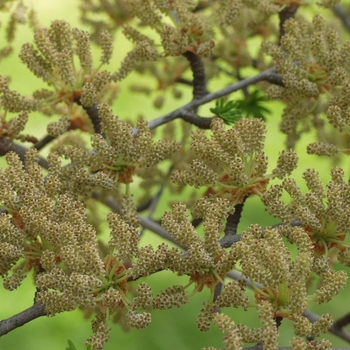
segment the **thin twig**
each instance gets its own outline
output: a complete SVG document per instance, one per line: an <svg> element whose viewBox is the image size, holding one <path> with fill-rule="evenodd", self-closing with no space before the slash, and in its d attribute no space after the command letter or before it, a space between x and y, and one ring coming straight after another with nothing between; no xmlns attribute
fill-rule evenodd
<svg viewBox="0 0 350 350"><path fill-rule="evenodd" d="M188 249L188 247L178 242L158 223L148 218L138 215L140 221L140 225L144 228L148 229L163 238L169 241L186 250ZM92 193L92 197L102 202L103 203L115 212L120 213L121 211L121 207L115 200L112 196L108 196L104 198L101 198L99 191ZM241 239L241 235L226 235L219 240L221 247L226 248L230 247ZM298 221L294 219L291 223L287 223L293 226L299 226L302 224ZM282 223L274 225L267 227L277 227L281 225L286 225L286 223ZM262 232L264 229L262 227Z"/></svg>
<svg viewBox="0 0 350 350"><path fill-rule="evenodd" d="M184 249L188 247L176 241L161 225L150 219L144 217L140 215L138 215L140 222L141 227L148 229L163 238L171 242ZM121 211L121 207L115 200L112 196L108 196L104 198L101 197L99 192L94 192L91 196L103 203L115 212L120 213Z"/></svg>
<svg viewBox="0 0 350 350"><path fill-rule="evenodd" d="M334 324L333 324L329 330L329 332L335 335L350 343L350 333L338 328L336 328ZM309 319L313 324L315 322L321 317L317 315L308 310L306 310L302 315Z"/></svg>
<svg viewBox="0 0 350 350"><path fill-rule="evenodd" d="M237 280L242 280L246 281L247 287L251 289L255 289L254 288L249 278L247 278L237 271L231 271L225 276L232 279ZM350 333L345 331L341 329L336 328L334 324L333 324L329 330L329 332L333 334L350 343ZM303 314L303 316L304 316L309 319L312 323L314 323L321 317L308 310L305 310ZM254 284L257 288L262 289L263 287L260 283L254 282Z"/></svg>
<svg viewBox="0 0 350 350"><path fill-rule="evenodd" d="M271 74L264 80L274 85L285 87L285 85L283 81L283 77L281 74L275 73L276 74ZM216 68L221 71L227 75L231 77L235 77L235 74L232 72L218 65L215 65ZM252 66L252 67L257 69L258 64L258 60L254 60ZM237 78L240 80L241 80L245 79L243 78L238 75L237 74ZM246 88L245 86L244 90Z"/></svg>
<svg viewBox="0 0 350 350"><path fill-rule="evenodd" d="M153 198L148 199L146 202L144 202L137 206L136 211L138 212L142 212L148 209L150 206Z"/></svg>
<svg viewBox="0 0 350 350"><path fill-rule="evenodd" d="M172 164L169 168L167 173L165 177L163 178L162 183L156 194L153 197L149 204L147 219L152 219L153 214L155 210L163 192L166 184L172 171L173 167ZM144 229L143 227L139 235L142 235L144 231Z"/></svg>
<svg viewBox="0 0 350 350"><path fill-rule="evenodd" d="M55 137L50 135L46 135L45 137L34 144L34 148L37 148L35 149L40 150L55 139Z"/></svg>
<svg viewBox="0 0 350 350"><path fill-rule="evenodd" d="M242 90L243 93L246 99L249 99L250 95L249 90L248 92L248 87L244 87ZM236 75L238 80L242 80L243 79L240 73L240 71L238 68L237 71Z"/></svg>
<svg viewBox="0 0 350 350"><path fill-rule="evenodd" d="M193 82L190 80L180 77L174 81L177 83L178 83L189 86L193 86Z"/></svg>

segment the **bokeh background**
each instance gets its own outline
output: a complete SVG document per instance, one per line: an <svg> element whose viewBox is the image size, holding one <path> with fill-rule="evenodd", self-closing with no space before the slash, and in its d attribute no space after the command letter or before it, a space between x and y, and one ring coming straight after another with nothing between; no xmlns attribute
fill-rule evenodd
<svg viewBox="0 0 350 350"><path fill-rule="evenodd" d="M209 291L205 291L192 297L189 304L177 309L152 312L152 323L147 329L124 332L118 324L112 324L111 338L105 349L152 349L156 350L169 349L193 350L208 346L223 347L222 336L217 328L212 326L210 331L206 333L199 332L196 325L196 318L203 302L209 298ZM68 338L75 343L78 349L83 349L83 343L92 334L89 320L84 319L83 311L78 310L64 314L60 314L50 318L42 317L31 322L0 338L0 350L35 350L62 350L66 348ZM115 113L122 118L135 120L140 116L150 120L176 108L191 99L191 90L184 87L182 100L167 99L161 109L154 109L151 97L131 93L129 87L131 83L150 78L143 77L136 74L132 74L121 83L119 96L113 106ZM22 45L33 40L33 32L26 26L19 26L14 54L0 63L0 74L12 76L10 88L29 95L33 90L44 86L19 60L18 54ZM42 24L49 26L52 20L61 19L68 21L71 26L89 30L79 22L80 15L78 7L82 1L74 0L49 1L45 0L25 0L24 3L34 7ZM4 290L0 285L0 320L7 318L27 308L32 305L35 290L32 278L28 277L18 290L11 292ZM300 165L293 175L301 185L302 189L306 189L301 177L303 171L309 167L316 167L325 182L329 181L329 171L333 163L328 158L305 155L306 145L314 140L314 133L304 134L296 149L300 155ZM279 151L285 139L278 131L278 125L283 107L281 103L273 102L268 105L272 112L267 121L268 132L265 150L269 156L271 169L275 166ZM266 214L258 198L250 198L246 203L239 227L241 233L249 224L256 223L265 226L278 222ZM347 312L350 304L350 288L342 291L336 300L320 307L310 303L310 309L317 313L330 312L335 319ZM188 278L175 276L168 272L160 272L146 279L155 293L173 284L187 284ZM114 72L132 45L122 37L121 33L117 33L115 39L115 52L110 68ZM260 326L255 312L253 308L247 314L241 310L232 310L227 313L238 323L243 322L251 326ZM45 135L46 118L32 112L28 130L36 135ZM293 335L293 329L289 320L284 320L281 327L281 346L286 346ZM162 240L152 233L147 233L143 238L141 244L151 243L155 245L161 244ZM334 346L345 348L348 344L329 334ZM229 81L214 81L210 86L211 90L225 86ZM345 158L339 160L349 178L349 163ZM204 115L214 103L200 108ZM0 43L4 38L4 29L0 28ZM6 14L0 14L0 19L6 23ZM106 208L100 207L101 215L106 215ZM94 54L98 61L99 51L96 47ZM231 98L241 97L240 92L233 94ZM248 76L254 72L246 72ZM0 166L5 166L3 161Z"/></svg>

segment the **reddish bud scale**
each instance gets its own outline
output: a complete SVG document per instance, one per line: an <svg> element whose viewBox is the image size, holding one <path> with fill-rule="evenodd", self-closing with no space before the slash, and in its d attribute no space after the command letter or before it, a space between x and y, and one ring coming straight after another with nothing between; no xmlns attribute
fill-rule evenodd
<svg viewBox="0 0 350 350"><path fill-rule="evenodd" d="M253 184L245 188L223 189L216 190L212 187L209 187L205 193L205 196L216 195L219 193L221 197L228 199L231 203L238 204L243 203L246 198L250 196L255 194L259 196L266 191L268 183L269 183L269 179L266 178L255 181ZM229 175L225 173L218 181L224 184L229 184L231 180Z"/></svg>

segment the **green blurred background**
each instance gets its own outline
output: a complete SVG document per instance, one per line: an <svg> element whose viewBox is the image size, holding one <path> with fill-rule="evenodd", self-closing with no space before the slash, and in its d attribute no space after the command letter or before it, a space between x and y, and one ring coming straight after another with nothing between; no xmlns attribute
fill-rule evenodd
<svg viewBox="0 0 350 350"><path fill-rule="evenodd" d="M206 333L199 332L196 325L196 318L203 302L209 298L209 292L205 290L191 298L190 303L178 309L152 312L152 323L147 329L124 332L118 324L113 324L110 340L105 350L120 349L172 349L193 350L208 346L223 347L222 336L217 328L212 326L210 331ZM68 339L72 339L78 349L83 349L82 345L91 334L90 322L84 319L82 312L78 310L50 318L42 317L31 322L0 338L0 350L35 350L62 350L66 348ZM128 87L133 82L139 82L140 76L133 74L120 84L120 94L113 107L116 114L122 118L135 119L140 115L149 120L161 115L180 106L191 99L191 90L184 88L184 99L175 101L168 98L161 110L154 109L151 99L144 95L131 94ZM27 42L32 42L33 34L26 26L19 26L14 54L0 63L0 74L12 76L10 88L29 95L33 90L44 86L20 62L18 55L21 45ZM45 0L27 0L23 2L35 8L41 23L47 26L55 19L64 19L74 26L89 30L79 23L78 0L49 1ZM9 292L0 287L0 320L11 316L31 306L35 290L32 279L28 277L17 291ZM305 155L305 146L315 138L312 132L304 135L297 148L301 157L299 167L293 175L305 190L301 175L306 168L315 167L321 174L325 182L329 180L329 171L333 163L327 158ZM268 119L268 132L265 150L269 156L271 169L275 164L285 138L278 133L278 126L283 106L276 101L268 106L274 112ZM245 205L243 216L239 228L240 233L250 224L257 223L263 227L277 222L266 214L263 206L257 198L250 198ZM347 312L350 304L350 287L340 293L336 300L320 307L311 304L310 309L317 313L330 312L335 319ZM183 277L179 278L168 272L161 272L146 279L155 293L173 284L187 284L189 278ZM111 71L115 71L131 45L118 32L115 42L115 54L110 67ZM243 322L251 326L260 326L253 308L247 313L239 309L227 312L237 323ZM44 135L47 119L32 113L28 132L32 131L36 136ZM284 320L280 329L282 334L280 346L288 346L294 331L289 320ZM152 233L147 233L142 240L142 244L150 243L157 245L163 241ZM346 347L348 344L330 335L333 346ZM229 82L217 81L210 85L211 90L222 87ZM349 166L345 159L340 159L347 176L349 175ZM201 112L205 115L214 103L201 107ZM3 27L0 32L0 41L3 41L4 33ZM6 15L1 14L0 18L5 21ZM105 209L101 208L101 215L105 215ZM97 48L95 53L98 60L99 52ZM240 96L239 92L231 97Z"/></svg>

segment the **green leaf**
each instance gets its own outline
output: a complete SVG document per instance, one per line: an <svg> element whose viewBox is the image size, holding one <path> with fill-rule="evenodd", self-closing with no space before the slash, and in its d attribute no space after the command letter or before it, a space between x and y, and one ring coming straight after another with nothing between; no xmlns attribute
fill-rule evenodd
<svg viewBox="0 0 350 350"><path fill-rule="evenodd" d="M68 339L68 344L69 346L65 349L68 350L77 350L73 342L71 341L73 340Z"/></svg>
<svg viewBox="0 0 350 350"><path fill-rule="evenodd" d="M68 345L70 346L66 347L66 350L77 350L77 349L73 342L71 341L73 340L68 339ZM88 344L85 349L86 350L91 350L92 348L92 344Z"/></svg>
<svg viewBox="0 0 350 350"><path fill-rule="evenodd" d="M233 124L239 120L242 116L242 112L237 107L237 103L234 101L227 101L226 103L224 98L220 98L222 99L216 101L215 106L215 108L210 108L210 111L215 115L220 118L224 120L225 124L229 125Z"/></svg>
<svg viewBox="0 0 350 350"><path fill-rule="evenodd" d="M237 108L238 108L242 111L245 116L245 117L260 118L264 120L265 122L266 118L266 115L270 114L271 112L272 111L265 107L260 103L268 101L268 100L265 96L261 94L260 90L255 90L250 94L249 98L241 100L237 100Z"/></svg>

